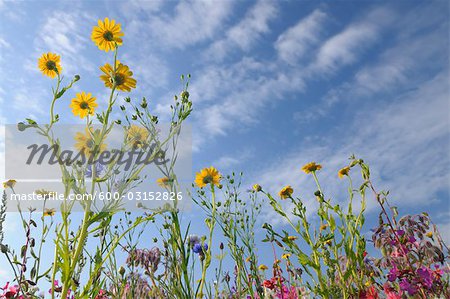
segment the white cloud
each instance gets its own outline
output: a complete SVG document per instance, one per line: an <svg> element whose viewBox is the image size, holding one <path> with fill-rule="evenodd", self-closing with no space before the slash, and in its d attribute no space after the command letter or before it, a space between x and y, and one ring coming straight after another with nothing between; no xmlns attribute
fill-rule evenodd
<svg viewBox="0 0 450 299"><path fill-rule="evenodd" d="M276 2L272 1L260 0L252 7L251 7L242 20L228 30L225 37L222 39L216 40L208 49L205 54L205 56L221 60L228 54L235 49L238 48L242 50L247 51L260 39L263 34L270 31L269 22L273 20L278 14L278 10Z"/></svg>
<svg viewBox="0 0 450 299"><path fill-rule="evenodd" d="M275 44L275 48L278 52L279 57L283 60L291 64L296 64L300 58L302 58L311 47L318 43L321 32L323 29L324 21L326 20L327 14L319 10L315 10L305 18L300 20L297 24L289 28L279 36Z"/></svg>
<svg viewBox="0 0 450 299"><path fill-rule="evenodd" d="M319 49L315 60L310 66L310 71L314 74L331 73L346 65L353 63L358 59L362 51L366 49L374 43L378 39L381 29L392 21L392 13L388 10L383 8L379 8L369 12L369 13L363 20L355 22L347 26L344 30L328 39Z"/></svg>
<svg viewBox="0 0 450 299"><path fill-rule="evenodd" d="M153 36L165 46L182 49L186 47L214 37L214 36L221 27L231 11L232 1L213 1L201 0L199 1L185 1L178 3L174 9L173 14L162 14L152 15L148 22L142 23L141 30L150 30L150 34Z"/></svg>

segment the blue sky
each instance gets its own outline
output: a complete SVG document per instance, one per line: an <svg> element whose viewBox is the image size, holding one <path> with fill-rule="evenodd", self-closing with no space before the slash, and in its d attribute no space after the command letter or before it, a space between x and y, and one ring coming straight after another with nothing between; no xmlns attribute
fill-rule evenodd
<svg viewBox="0 0 450 299"><path fill-rule="evenodd" d="M111 60L111 56L99 51L90 40L90 31L98 18L112 17L122 24L125 35L124 44L120 49L121 60L134 71L139 86L130 96L138 98L145 95L161 115L167 115L172 96L180 90L179 75L192 73L191 98L194 103L194 112L190 122L194 132L194 170L214 164L221 172L244 171L246 186L257 182L272 193L288 183L307 196L314 191L311 179L299 171L304 163L314 160L322 163L324 168L320 175L326 192L339 201L345 201L345 187L335 174L353 153L370 163L376 185L381 189L389 189L392 201L400 207L401 213L416 213L426 209L443 231L450 231L449 185L450 181L449 112L449 5L447 1L222 1L169 2L165 1L103 1L51 2L38 1L12 2L1 0L0 5L0 65L0 124L16 123L27 117L44 120L50 100L50 80L41 76L36 66L40 53L51 51L62 55L63 74L69 77L79 73L82 79L73 92L83 90L93 92L104 107L107 92L99 79L99 66ZM78 123L70 114L68 95L58 106L63 123ZM263 210L264 221L279 222L271 210ZM376 204L369 203L369 215L376 220ZM313 212L313 199L306 200ZM1 138L0 150L4 152L4 142ZM18 228L11 224L10 233ZM4 160L1 156L0 165L3 170ZM200 231L201 220L195 227Z"/></svg>

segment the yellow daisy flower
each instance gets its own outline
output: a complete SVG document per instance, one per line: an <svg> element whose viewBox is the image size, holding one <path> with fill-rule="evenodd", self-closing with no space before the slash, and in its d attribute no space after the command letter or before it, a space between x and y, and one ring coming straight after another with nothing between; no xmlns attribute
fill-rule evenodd
<svg viewBox="0 0 450 299"><path fill-rule="evenodd" d="M350 167L346 166L348 167L345 167L339 170L338 173L338 177L342 179L343 177L348 175L350 170Z"/></svg>
<svg viewBox="0 0 450 299"><path fill-rule="evenodd" d="M76 144L75 142L75 147L78 151L83 153L84 155L88 156L95 153L102 152L106 149L106 144L102 143L101 145L96 145L95 138L100 132L98 130L93 132L90 132L88 128L86 128L85 133L77 132L75 136Z"/></svg>
<svg viewBox="0 0 450 299"><path fill-rule="evenodd" d="M43 214L44 218L46 216L54 216L56 212L57 211L53 208L49 208L51 209L46 208L46 210L45 208Z"/></svg>
<svg viewBox="0 0 450 299"><path fill-rule="evenodd" d="M101 80L104 81L105 86L112 89L114 82L117 89L123 91L130 92L132 88L136 88L137 81L132 77L133 73L128 66L121 63L117 61L116 66L116 71L114 72L113 66L107 63L99 69L105 74L100 76Z"/></svg>
<svg viewBox="0 0 450 299"><path fill-rule="evenodd" d="M286 253L282 255L282 259L287 259L285 260L290 259L288 258L292 255L290 253Z"/></svg>
<svg viewBox="0 0 450 299"><path fill-rule="evenodd" d="M59 74L60 74L62 69L60 63L60 56L54 53L44 53L39 59L38 62L38 66L41 72L45 75L51 78L53 78Z"/></svg>
<svg viewBox="0 0 450 299"><path fill-rule="evenodd" d="M254 186L253 184L253 190L257 192L259 192L263 189L262 188L259 184L255 184Z"/></svg>
<svg viewBox="0 0 450 299"><path fill-rule="evenodd" d="M14 187L17 182L17 181L13 179L9 179L11 180L6 181L3 183L3 187L6 189L7 188L12 188L10 189L14 188Z"/></svg>
<svg viewBox="0 0 450 299"><path fill-rule="evenodd" d="M262 264L260 265L259 265L258 269L262 271L264 271L268 269L268 267L266 265Z"/></svg>
<svg viewBox="0 0 450 299"><path fill-rule="evenodd" d="M202 188L207 185L210 184L218 186L220 182L221 176L217 169L211 166L212 167L202 169L201 171L196 174L195 183L198 187Z"/></svg>
<svg viewBox="0 0 450 299"><path fill-rule="evenodd" d="M314 172L321 169L323 167L319 164L314 163L316 162L312 162L305 164L302 168L303 171L308 174L312 172Z"/></svg>
<svg viewBox="0 0 450 299"><path fill-rule="evenodd" d="M107 52L115 49L116 45L118 46L122 45L122 41L121 37L125 35L121 30L121 24L116 22L115 20L109 20L109 18L105 18L104 21L98 19L98 26L94 26L91 34L91 38L93 42L97 45L99 49Z"/></svg>
<svg viewBox="0 0 450 299"><path fill-rule="evenodd" d="M134 148L142 147L146 145L149 134L146 128L139 126L135 125L131 125L127 132L127 140L131 145Z"/></svg>
<svg viewBox="0 0 450 299"><path fill-rule="evenodd" d="M430 238L434 237L433 236L433 232L431 231L430 231L425 234L425 235Z"/></svg>
<svg viewBox="0 0 450 299"><path fill-rule="evenodd" d="M293 193L294 190L293 189L289 184L288 186L286 186L280 190L279 195L282 198L280 199L285 199L291 197Z"/></svg>
<svg viewBox="0 0 450 299"><path fill-rule="evenodd" d="M89 113L89 115L94 115L95 108L99 105L96 102L96 98L91 95L91 93L80 92L82 93L77 93L75 98L73 98L71 103L70 106L75 117L76 116L78 115L81 119L82 118L86 117Z"/></svg>
<svg viewBox="0 0 450 299"><path fill-rule="evenodd" d="M165 188L169 186L170 179L167 177L163 177L156 180L156 181L159 186L163 188Z"/></svg>
<svg viewBox="0 0 450 299"><path fill-rule="evenodd" d="M47 199L48 198L56 195L56 192L52 191L50 191L43 189L38 189L40 190L36 190L35 193L40 196L44 198L45 199Z"/></svg>

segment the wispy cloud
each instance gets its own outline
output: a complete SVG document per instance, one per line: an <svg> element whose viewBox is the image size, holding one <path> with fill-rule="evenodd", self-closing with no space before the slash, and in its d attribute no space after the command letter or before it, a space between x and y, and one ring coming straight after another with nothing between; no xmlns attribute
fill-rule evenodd
<svg viewBox="0 0 450 299"><path fill-rule="evenodd" d="M207 50L205 54L206 58L214 57L215 59L222 60L228 54L234 50L238 49L247 51L266 33L270 31L269 23L278 15L278 7L276 2L272 1L260 0L249 9L243 19L229 29L226 33L224 38L216 40Z"/></svg>
<svg viewBox="0 0 450 299"><path fill-rule="evenodd" d="M391 22L393 17L390 10L383 8L378 8L369 12L364 18L349 25L342 31L336 34L324 42L319 48L316 59L310 66L310 70L313 74L320 73L331 73L346 65L350 64L356 61L363 50L365 50L377 40L380 34L380 30Z"/></svg>
<svg viewBox="0 0 450 299"><path fill-rule="evenodd" d="M146 22L141 25L146 27L141 29L146 30L150 30L150 34L163 45L170 47L181 49L214 37L220 27L222 27L224 22L231 12L232 5L232 1L211 1L202 0L198 1L183 1L176 5L172 13L159 13L154 15Z"/></svg>
<svg viewBox="0 0 450 299"><path fill-rule="evenodd" d="M291 64L296 64L300 58L302 58L312 47L318 43L327 15L321 10L317 9L305 18L300 20L297 24L289 28L279 36L275 44L275 48L278 52L279 57L283 60Z"/></svg>

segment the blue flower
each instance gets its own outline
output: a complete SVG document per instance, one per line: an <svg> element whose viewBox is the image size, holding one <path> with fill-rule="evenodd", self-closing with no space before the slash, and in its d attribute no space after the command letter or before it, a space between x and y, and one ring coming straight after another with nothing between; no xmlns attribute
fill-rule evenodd
<svg viewBox="0 0 450 299"><path fill-rule="evenodd" d="M193 247L193 252L198 254L203 253L203 250L206 251L208 250L208 245L206 244L203 245L203 249L202 246L200 243L196 243Z"/></svg>
<svg viewBox="0 0 450 299"><path fill-rule="evenodd" d="M98 162L96 164L95 162L95 167L96 177L100 176L100 175L103 171L104 170L104 166ZM85 175L87 178L91 178L92 176L92 164L89 164L86 170Z"/></svg>

